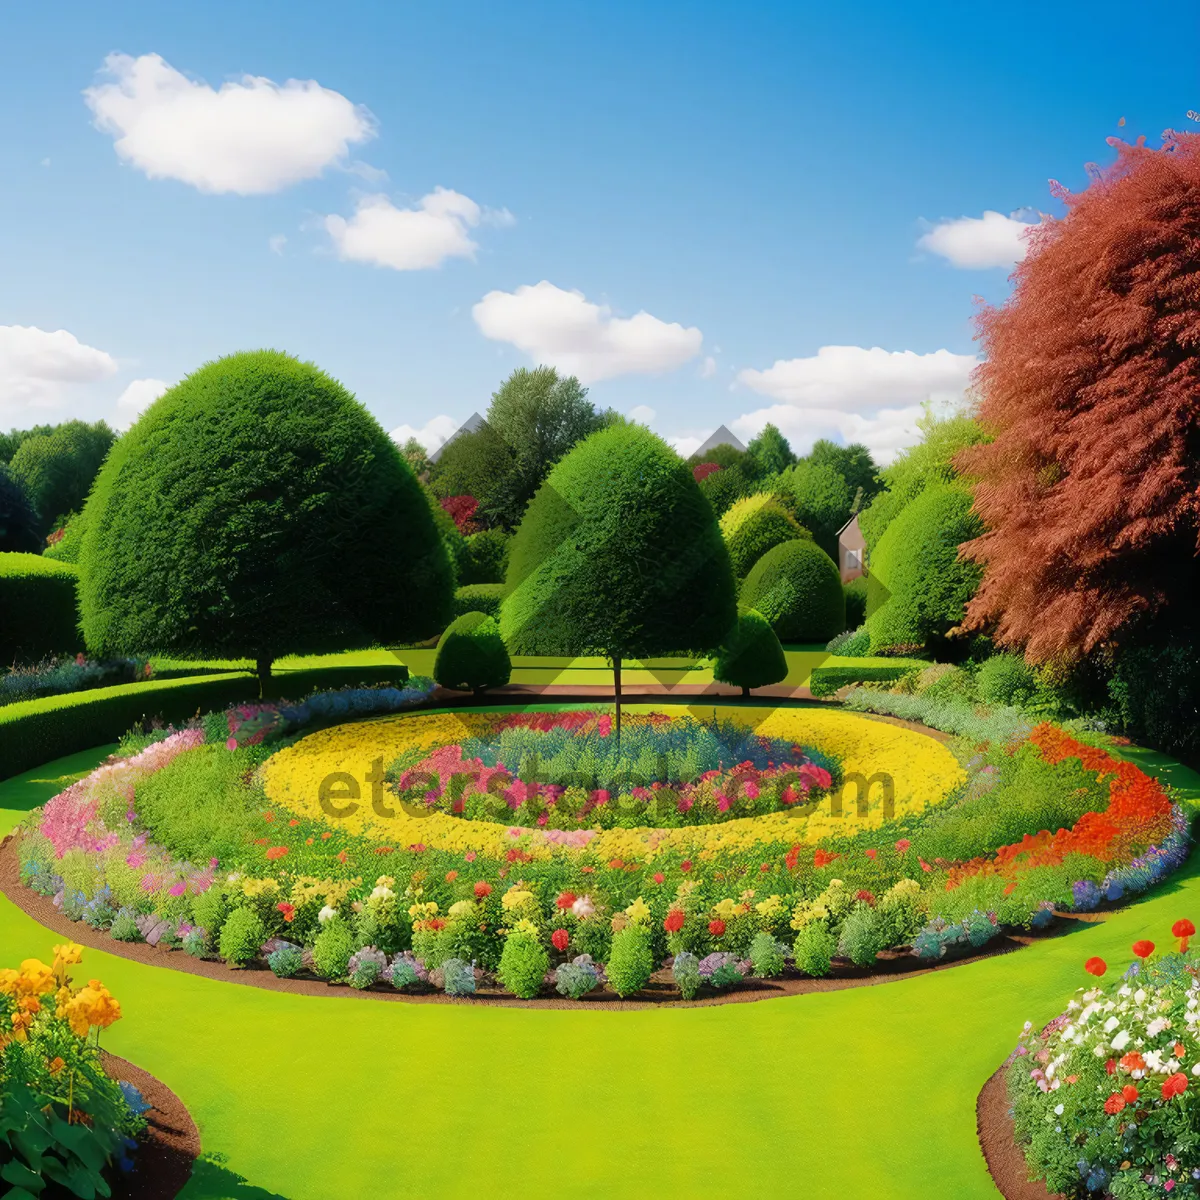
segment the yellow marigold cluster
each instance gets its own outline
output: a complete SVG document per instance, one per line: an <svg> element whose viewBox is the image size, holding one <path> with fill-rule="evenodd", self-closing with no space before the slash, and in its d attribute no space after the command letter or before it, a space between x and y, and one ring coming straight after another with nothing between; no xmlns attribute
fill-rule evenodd
<svg viewBox="0 0 1200 1200"><path fill-rule="evenodd" d="M0 995L9 998L7 1005L0 1005L0 1015L7 1006L11 1033L0 1034L0 1049L9 1040L26 1041L36 1018L41 1014L65 1021L77 1036L85 1038L91 1028L106 1028L121 1017L120 1005L100 980L92 979L85 988L73 991L66 970L82 961L82 947L72 943L54 946L53 966L49 966L39 959L25 959L18 969L0 969ZM53 1007L43 1005L43 997L53 994Z"/></svg>
<svg viewBox="0 0 1200 1200"><path fill-rule="evenodd" d="M86 1037L91 1027L106 1028L122 1017L120 1005L100 981L92 979L87 986L79 991L66 1005L64 1015L73 1032L80 1037Z"/></svg>
<svg viewBox="0 0 1200 1200"><path fill-rule="evenodd" d="M351 880L339 880L323 879L306 876L298 876L293 882L291 892L291 901L297 908L314 900L319 900L324 904L337 909L343 903L351 892L361 884L361 878L357 877Z"/></svg>

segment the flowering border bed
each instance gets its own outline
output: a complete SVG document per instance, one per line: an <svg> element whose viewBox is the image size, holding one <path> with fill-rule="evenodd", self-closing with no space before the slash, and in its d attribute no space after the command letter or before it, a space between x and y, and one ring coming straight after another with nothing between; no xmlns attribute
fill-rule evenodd
<svg viewBox="0 0 1200 1200"><path fill-rule="evenodd" d="M240 709L220 714L101 768L26 820L17 846L22 882L54 900L63 913L124 941L181 948L199 959L221 959L234 968L267 964L280 978L313 977L362 989L389 987L403 993L438 987L449 995L469 995L492 986L529 1000L550 989L575 1000L608 985L622 997L640 994L663 963L683 997L740 987L746 979L821 979L840 956L861 969L873 969L882 951L930 962L976 952L1009 932L1045 929L1061 911L1090 911L1156 884L1187 855L1188 817L1154 779L1047 724L1032 731L1024 753L1086 773L1109 799L1067 829L1030 836L971 862L931 863L921 858L919 822L911 839L877 827L815 847L770 837L693 849L637 842L638 857L606 859L610 847L554 845L534 831L507 830L497 849L398 847L267 800L253 751L290 725L283 713ZM181 859L139 827L138 789L187 754L205 754L213 765L227 752L242 781L230 800L265 805L253 818L267 835L237 850L237 861L195 863ZM905 731L864 718L846 717L886 736ZM384 721L348 727L363 737L380 737ZM981 770L1003 773L1012 746ZM441 815L455 830L472 830L469 822ZM967 795L982 776L978 771L964 783ZM314 736L325 745L337 729Z"/></svg>

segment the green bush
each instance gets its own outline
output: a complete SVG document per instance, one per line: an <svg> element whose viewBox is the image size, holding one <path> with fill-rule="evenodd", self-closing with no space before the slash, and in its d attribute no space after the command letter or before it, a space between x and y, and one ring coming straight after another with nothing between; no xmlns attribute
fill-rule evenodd
<svg viewBox="0 0 1200 1200"><path fill-rule="evenodd" d="M773 978L782 974L785 966L784 949L770 932L760 931L755 936L750 946L749 955L754 975L761 978Z"/></svg>
<svg viewBox="0 0 1200 1200"><path fill-rule="evenodd" d="M221 887L214 885L192 899L192 915L194 924L204 930L210 944L217 944L221 929L230 911L230 904Z"/></svg>
<svg viewBox="0 0 1200 1200"><path fill-rule="evenodd" d="M57 523L82 507L101 465L115 440L113 430L102 420L91 425L75 419L24 439L9 462L9 470L16 481L22 485L39 520L41 537L53 531Z"/></svg>
<svg viewBox="0 0 1200 1200"><path fill-rule="evenodd" d="M219 941L219 952L222 959L232 967L244 967L256 958L267 935L262 920L251 907L241 906L230 912L221 929Z"/></svg>
<svg viewBox="0 0 1200 1200"><path fill-rule="evenodd" d="M511 662L495 619L481 612L470 612L456 619L443 634L438 644L433 670L434 680L444 687L480 693L486 689L505 686L511 678Z"/></svg>
<svg viewBox="0 0 1200 1200"><path fill-rule="evenodd" d="M819 978L828 975L832 964L832 959L837 950L837 938L823 921L814 921L804 926L798 933L794 943L793 952L794 963L797 969L813 978Z"/></svg>
<svg viewBox="0 0 1200 1200"><path fill-rule="evenodd" d="M981 575L978 565L958 559L958 546L983 531L972 509L971 493L958 484L928 486L890 522L873 554L868 586L868 624L873 654L898 647L918 646L934 650L949 631L963 620L967 603L973 596Z"/></svg>
<svg viewBox="0 0 1200 1200"><path fill-rule="evenodd" d="M782 474L781 483L791 494L799 522L812 533L813 540L831 559L836 560L838 552L838 533L850 518L855 492L835 466L825 462L813 462L802 460Z"/></svg>
<svg viewBox="0 0 1200 1200"><path fill-rule="evenodd" d="M77 626L77 598L78 572L69 564L53 561L36 554L0 552L0 669L16 663L28 663L63 654L73 654L82 648Z"/></svg>
<svg viewBox="0 0 1200 1200"><path fill-rule="evenodd" d="M1023 706L1035 696L1038 685L1034 672L1020 656L1011 654L998 654L984 661L976 674L975 681L979 696L986 704Z"/></svg>
<svg viewBox="0 0 1200 1200"><path fill-rule="evenodd" d="M465 566L459 573L459 585L486 584L499 584L504 582L507 565L509 538L501 529L488 529L471 534L466 538L467 558Z"/></svg>
<svg viewBox="0 0 1200 1200"><path fill-rule="evenodd" d="M499 618L502 604L506 591L504 583L482 583L464 586L457 589L454 597L453 614L456 619L470 613L483 613L494 618Z"/></svg>
<svg viewBox="0 0 1200 1200"><path fill-rule="evenodd" d="M846 622L847 630L856 630L865 623L868 595L868 578L864 576L859 576L843 584L846 609Z"/></svg>
<svg viewBox="0 0 1200 1200"><path fill-rule="evenodd" d="M684 1000L692 1000L698 991L701 981L699 970L699 960L696 955L690 952L681 950L674 957L672 965L672 974Z"/></svg>
<svg viewBox="0 0 1200 1200"><path fill-rule="evenodd" d="M38 518L22 485L13 478L6 466L0 463L0 553L13 552L37 554L43 545Z"/></svg>
<svg viewBox="0 0 1200 1200"><path fill-rule="evenodd" d="M444 547L453 570L453 587L466 581L464 577L470 571L470 554L466 539L453 519L430 488L421 483L421 489L430 510L439 537Z"/></svg>
<svg viewBox="0 0 1200 1200"><path fill-rule="evenodd" d="M235 354L199 369L157 400L113 448L88 498L80 560L82 629L90 650L104 657L151 652L253 659L266 675L274 658L293 653L321 653L429 637L449 620L454 574L425 494L399 450L370 414L338 383L311 365L277 352Z"/></svg>
<svg viewBox="0 0 1200 1200"><path fill-rule="evenodd" d="M81 511L70 516L63 528L61 539L51 544L47 544L42 552L44 557L71 564L77 563L81 549L85 524Z"/></svg>
<svg viewBox="0 0 1200 1200"><path fill-rule="evenodd" d="M509 992L521 999L533 999L541 990L545 976L549 968L549 956L546 950L535 937L522 933L510 933L505 940L497 974L500 981Z"/></svg>
<svg viewBox="0 0 1200 1200"><path fill-rule="evenodd" d="M609 982L620 997L625 998L642 989L648 982L654 969L649 932L640 926L631 925L615 934L612 940L612 947L606 969Z"/></svg>
<svg viewBox="0 0 1200 1200"><path fill-rule="evenodd" d="M312 950L315 969L320 976L328 981L337 981L346 977L349 961L357 948L351 925L339 915L335 915L326 921L316 938Z"/></svg>
<svg viewBox="0 0 1200 1200"><path fill-rule="evenodd" d="M788 664L778 637L765 618L752 609L740 613L735 627L718 652L713 668L714 678L720 682L741 688L744 695L748 695L751 689L778 683L787 677Z"/></svg>
<svg viewBox="0 0 1200 1200"><path fill-rule="evenodd" d="M143 936L137 924L135 915L131 910L122 909L115 917L108 931L112 938L119 941L132 943L144 941Z"/></svg>
<svg viewBox="0 0 1200 1200"><path fill-rule="evenodd" d="M830 653L841 657L852 658L869 657L870 643L870 635L864 623L854 629L848 630L836 636L830 640L826 647Z"/></svg>
<svg viewBox="0 0 1200 1200"><path fill-rule="evenodd" d="M818 667L812 670L808 686L813 697L820 698L832 695L844 687L867 682L895 682L918 669L910 662L900 662L895 665Z"/></svg>
<svg viewBox="0 0 1200 1200"><path fill-rule="evenodd" d="M845 628L845 604L839 572L832 559L811 540L793 540L768 551L751 570L741 588L740 601L743 607L757 610L766 618L782 642L826 642Z"/></svg>
<svg viewBox="0 0 1200 1200"><path fill-rule="evenodd" d="M779 501L768 493L759 493L736 501L720 519L721 532L726 544L735 576L741 580L767 551L785 542L810 536Z"/></svg>
<svg viewBox="0 0 1200 1200"><path fill-rule="evenodd" d="M875 962L878 952L887 946L887 929L878 919L874 908L860 901L851 912L842 925L840 944L840 951L856 965L862 967L869 967Z"/></svg>

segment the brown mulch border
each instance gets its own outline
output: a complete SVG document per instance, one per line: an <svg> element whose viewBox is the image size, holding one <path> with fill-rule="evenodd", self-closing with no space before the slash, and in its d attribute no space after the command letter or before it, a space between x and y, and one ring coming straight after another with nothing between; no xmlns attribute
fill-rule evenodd
<svg viewBox="0 0 1200 1200"><path fill-rule="evenodd" d="M1063 1200L1059 1195L1050 1193L1043 1181L1030 1181L1025 1154L1015 1139L1014 1123L1009 1113L1010 1107L1005 1080L1008 1061L987 1080L977 1099L976 1110L978 1139L990 1174L997 1189L1006 1200Z"/></svg>
<svg viewBox="0 0 1200 1200"><path fill-rule="evenodd" d="M362 991L310 977L280 979L264 966L233 970L221 961L200 960L183 952L141 943L121 943L82 922L71 921L54 906L53 901L21 885L13 834L0 841L0 892L40 925L79 944L140 963L184 972L224 982L296 994L413 1003L441 1003L536 1008L625 1010L663 1006L694 1007L747 1002L881 984L953 968L1017 950L1044 937L1060 936L1077 919L1097 919L1098 913L1078 917L1062 914L1058 927L1037 935L1005 935L995 940L985 952L950 958L928 966L907 950L882 951L872 970L855 966L847 960L835 959L832 975L817 980L791 972L777 979L747 979L740 988L683 1001L668 969L658 971L636 1000L621 1000L607 986L578 1001L560 997L521 1001L496 986L484 986L471 998L450 997L437 990L401 993L387 987Z"/></svg>
<svg viewBox="0 0 1200 1200"><path fill-rule="evenodd" d="M102 1051L102 1062L105 1071L112 1079L131 1083L153 1107L145 1114L147 1129L134 1155L135 1168L128 1176L120 1175L113 1181L113 1200L173 1200L188 1183L201 1148L199 1131L182 1101L157 1078L126 1060Z"/></svg>

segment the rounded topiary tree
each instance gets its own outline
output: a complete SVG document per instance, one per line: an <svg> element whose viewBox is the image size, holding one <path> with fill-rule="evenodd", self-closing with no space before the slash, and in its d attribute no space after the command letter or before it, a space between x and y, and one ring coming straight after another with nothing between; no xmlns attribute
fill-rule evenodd
<svg viewBox="0 0 1200 1200"><path fill-rule="evenodd" d="M721 517L720 528L730 554L731 563L735 574L739 579L744 577L765 552L784 542L810 536L780 502L769 493L758 493L735 502Z"/></svg>
<svg viewBox="0 0 1200 1200"><path fill-rule="evenodd" d="M720 682L741 688L743 695L748 695L751 689L780 682L787 676L788 666L780 641L770 624L759 612L751 609L740 613L736 626L720 649L713 667L714 677Z"/></svg>
<svg viewBox="0 0 1200 1200"><path fill-rule="evenodd" d="M511 546L501 629L511 653L552 655L603 654L613 665L619 729L623 660L684 652L706 652L719 644L736 619L735 587L729 560L713 511L686 465L666 443L641 425L620 423L588 436L557 464L532 501Z"/></svg>
<svg viewBox="0 0 1200 1200"><path fill-rule="evenodd" d="M483 612L469 612L453 621L443 634L438 644L433 671L435 681L445 687L479 693L488 688L505 686L511 678L511 663L496 620Z"/></svg>
<svg viewBox="0 0 1200 1200"><path fill-rule="evenodd" d="M77 624L77 571L72 565L47 559L39 554L0 553L0 669L16 663L29 663L60 654L75 654L81 647Z"/></svg>
<svg viewBox="0 0 1200 1200"><path fill-rule="evenodd" d="M316 653L431 636L449 620L454 574L422 488L397 448L371 415L341 385L315 367L278 352L263 351L233 355L204 366L171 389L150 407L111 452L88 500L80 558L82 631L90 648L100 655L158 652L252 658L265 682L274 658L288 653Z"/></svg>
<svg viewBox="0 0 1200 1200"><path fill-rule="evenodd" d="M832 559L811 540L799 539L778 545L763 555L751 570L742 586L740 598L742 606L757 610L769 623L781 641L825 643L845 628L845 601L839 572Z"/></svg>
<svg viewBox="0 0 1200 1200"><path fill-rule="evenodd" d="M961 484L930 484L892 520L880 539L872 556L868 590L868 625L872 652L902 648L908 650L936 648L936 643L961 622L980 579L980 567L959 557L959 545L979 535L982 525L972 510L971 492Z"/></svg>

